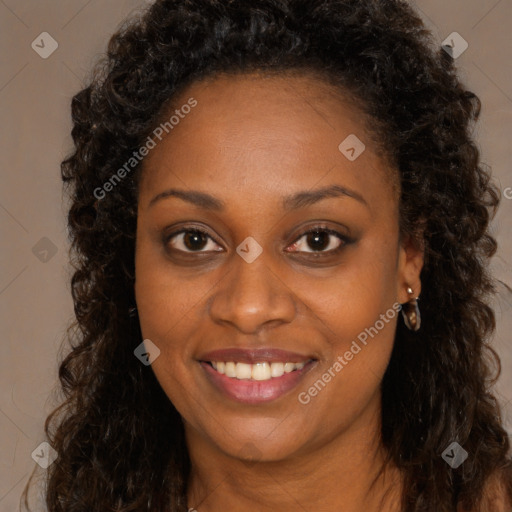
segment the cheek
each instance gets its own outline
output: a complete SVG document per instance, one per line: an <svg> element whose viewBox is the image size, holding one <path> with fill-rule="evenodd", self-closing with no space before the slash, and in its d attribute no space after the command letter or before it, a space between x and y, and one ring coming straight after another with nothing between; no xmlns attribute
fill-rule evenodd
<svg viewBox="0 0 512 512"><path fill-rule="evenodd" d="M391 356L399 312L397 303L385 299L385 289L378 286L370 291L362 288L357 292L353 290L345 297L341 294L330 296L338 298L316 309L317 316L324 326L325 337L328 343L323 352L328 357L321 361L317 371L311 374L297 392L300 415L309 418L323 418L319 424L309 424L307 428L311 430L313 436L322 439L347 427L366 410L370 403L374 403Z"/></svg>
<svg viewBox="0 0 512 512"><path fill-rule="evenodd" d="M192 345L186 341L192 339L193 331L189 317L191 308L196 298L187 294L188 287L171 286L164 274L155 266L144 266L141 258L140 272L138 276L139 282L136 286L137 305L142 335L144 339L149 339L160 349L160 355L151 363L151 368L166 395L183 417L190 417L193 412L191 405L197 403L200 398L196 394L193 376L193 360Z"/></svg>
<svg viewBox="0 0 512 512"><path fill-rule="evenodd" d="M152 340L157 344L167 345L168 351L174 351L179 347L181 339L186 349L185 338L178 335L195 321L194 312L204 300L207 293L211 287L210 278L200 279L193 277L193 271L172 266L143 234L137 242L135 273L136 277L135 286L135 293L141 328L143 336ZM175 340L171 345L168 340Z"/></svg>
<svg viewBox="0 0 512 512"><path fill-rule="evenodd" d="M186 322L187 314L194 300L193 294L189 294L191 288L184 286L179 286L162 263L162 259L143 236L137 240L135 273L135 294L140 325L143 338L151 340L160 350L160 355L154 361L151 366L165 391L171 387L165 384L172 381L182 367L181 361L186 360L188 349L185 336L176 335Z"/></svg>
<svg viewBox="0 0 512 512"><path fill-rule="evenodd" d="M341 348L349 340L355 339L364 329L371 326L396 303L396 282L397 278L396 251L382 240L367 239L360 244L335 271L320 279L316 276L302 278L290 286L316 319L330 332L331 342ZM393 309L388 316L395 316Z"/></svg>
<svg viewBox="0 0 512 512"><path fill-rule="evenodd" d="M320 413L334 407L341 421L357 414L377 391L390 359L399 313L399 305L396 299L396 256L392 247L381 244L377 247L367 247L357 252L357 257L334 277L319 282L314 279L300 287L308 292L302 295L310 310L314 313L312 317L324 334L329 346L323 351L326 356L318 373L312 376L300 391L304 393L302 403L310 401L307 406ZM381 254L378 259L374 254Z"/></svg>

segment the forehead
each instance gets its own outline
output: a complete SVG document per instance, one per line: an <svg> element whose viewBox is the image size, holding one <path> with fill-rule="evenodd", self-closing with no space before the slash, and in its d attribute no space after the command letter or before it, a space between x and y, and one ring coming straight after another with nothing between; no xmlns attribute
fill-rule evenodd
<svg viewBox="0 0 512 512"><path fill-rule="evenodd" d="M269 76L254 73L243 75L224 75L194 83L173 100L173 107L166 112L162 119L168 119L192 98L198 103L187 114L181 113L179 122L156 146L146 158L143 165L143 178L140 184L140 198L160 192L162 188L174 186L201 188L213 194L226 197L228 192L269 197L291 193L296 189L338 183L351 188L368 189L375 188L376 194L390 187L389 168L375 155L363 115L349 97L322 80L309 75ZM355 160L348 159L346 150L355 144L356 153L362 151Z"/></svg>

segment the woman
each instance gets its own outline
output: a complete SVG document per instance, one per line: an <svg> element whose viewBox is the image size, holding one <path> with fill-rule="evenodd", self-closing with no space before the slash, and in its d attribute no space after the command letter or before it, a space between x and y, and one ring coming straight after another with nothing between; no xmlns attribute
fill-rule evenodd
<svg viewBox="0 0 512 512"><path fill-rule="evenodd" d="M486 263L497 247L487 228L499 198L469 132L480 111L480 100L458 81L451 56L436 45L416 14L405 2L366 0L256 0L246 1L160 0L111 38L107 58L89 85L72 99L74 153L62 163L62 176L72 191L69 219L76 269L71 283L77 320L72 351L59 366L65 401L45 422L49 440L60 456L49 469L46 498L49 511L297 511L511 511L512 469L508 440L491 387L493 352L487 343L496 322L488 302L494 288Z"/></svg>

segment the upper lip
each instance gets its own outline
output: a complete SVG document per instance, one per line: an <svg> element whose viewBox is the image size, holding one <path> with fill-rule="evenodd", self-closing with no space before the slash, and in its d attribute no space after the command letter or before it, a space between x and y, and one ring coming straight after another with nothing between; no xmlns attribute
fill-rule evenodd
<svg viewBox="0 0 512 512"><path fill-rule="evenodd" d="M259 362L296 362L294 363L304 362L314 358L309 356L280 349L270 348L247 349L237 348L228 348L211 351L206 353L199 358L200 361L214 362L218 361L223 362L240 362L249 364L253 364Z"/></svg>

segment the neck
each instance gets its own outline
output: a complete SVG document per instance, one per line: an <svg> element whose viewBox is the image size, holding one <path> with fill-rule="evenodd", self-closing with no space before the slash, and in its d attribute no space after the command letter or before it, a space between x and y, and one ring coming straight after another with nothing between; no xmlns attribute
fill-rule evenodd
<svg viewBox="0 0 512 512"><path fill-rule="evenodd" d="M186 432L191 464L191 472L188 484L188 505L199 512L217 512L227 510L243 510L247 512L294 512L298 509L315 510L320 502L323 510L382 512L399 510L401 481L398 469L384 465L385 453L380 442L380 414L376 415L374 410L372 419L362 418L343 433L320 446L315 446L282 460L276 461L247 462L230 456L221 451L209 440L187 425Z"/></svg>

